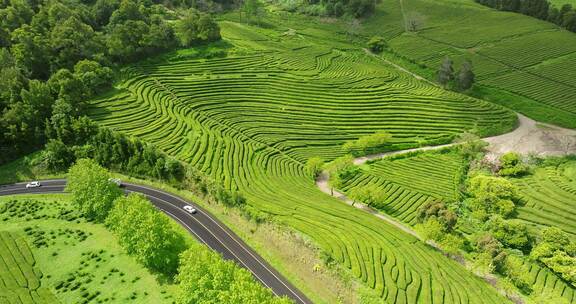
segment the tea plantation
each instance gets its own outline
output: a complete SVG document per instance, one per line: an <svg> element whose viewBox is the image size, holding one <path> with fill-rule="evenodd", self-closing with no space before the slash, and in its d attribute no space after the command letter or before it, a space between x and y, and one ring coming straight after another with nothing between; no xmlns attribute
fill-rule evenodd
<svg viewBox="0 0 576 304"><path fill-rule="evenodd" d="M460 155L454 151L430 152L398 159L384 159L370 164L368 168L363 170L352 179L347 180L343 189L346 193L350 193L353 189L372 184L383 190L385 194L384 200L380 204L372 206L385 212L411 225L415 224L418 210L423 204L434 201L451 202L457 201L460 196L460 186L464 168L464 161Z"/></svg>
<svg viewBox="0 0 576 304"><path fill-rule="evenodd" d="M576 234L576 207L573 205L576 200L576 162L569 162L556 166L549 166L536 169L534 174L526 177L513 180L518 187L526 205L519 209L519 218L537 225L554 226L560 228L569 233L574 237Z"/></svg>
<svg viewBox="0 0 576 304"><path fill-rule="evenodd" d="M435 78L435 72L444 58L449 57L455 61L457 67L466 59L471 61L479 84L491 91L492 100L512 108L536 119L574 128L576 124L576 109L573 101L576 97L576 86L571 75L576 67L576 36L572 33L561 29L550 23L516 13L500 12L483 6L469 0L441 1L426 0L384 0L379 6L376 15L368 19L364 27L365 35L385 35L393 52L428 69L430 78ZM412 19L419 25L414 31L404 32L404 25ZM506 92L514 94L514 98L507 97Z"/></svg>
<svg viewBox="0 0 576 304"><path fill-rule="evenodd" d="M446 91L416 80L387 66L360 50L320 47L314 43L315 39L302 36L286 36L271 29L262 30L231 22L221 22L223 38L235 46L227 58L188 59L183 54L135 65L124 71L124 80L114 94L94 100L91 107L91 117L103 125L147 140L170 154L190 163L225 184L227 188L240 190L246 197L249 207L307 235L328 254L381 296L388 303L502 303L506 300L484 281L424 243L371 215L341 203L319 191L303 165L308 158L316 156L329 160L344 154L340 147L345 141L383 129L394 135L389 149L400 149L417 145L449 142L455 135L472 128L484 135L500 133L515 127L516 119L513 113L493 104Z"/></svg>
<svg viewBox="0 0 576 304"><path fill-rule="evenodd" d="M34 303L38 304L67 303L169 303L173 301L173 285L165 284L161 286L153 275L121 249L113 235L102 226L86 222L71 205L67 195L37 195L26 197L18 196L0 198L0 303Z"/></svg>

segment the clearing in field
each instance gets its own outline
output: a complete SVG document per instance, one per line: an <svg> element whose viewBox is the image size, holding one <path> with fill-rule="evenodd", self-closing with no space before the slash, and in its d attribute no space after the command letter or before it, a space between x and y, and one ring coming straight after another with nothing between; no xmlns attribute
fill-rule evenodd
<svg viewBox="0 0 576 304"><path fill-rule="evenodd" d="M2 224L0 232L0 302L13 304L26 303L45 304L62 303L105 303L173 303L174 285L167 285L160 286L155 276L126 254L118 244L114 235L101 225L86 222L72 206L67 195L37 195L25 196L0 197L0 220Z"/></svg>
<svg viewBox="0 0 576 304"><path fill-rule="evenodd" d="M432 248L371 215L341 203L318 190L311 175L304 168L304 161L315 155L330 160L343 154L341 143L380 130L386 130L394 136L389 150L424 144L448 142L458 133L473 128L484 135L500 133L515 127L516 117L512 112L488 103L436 88L384 65L361 50L315 46L315 33L285 35L289 28L259 29L231 22L222 22L224 40L234 45L226 58L188 59L182 53L159 61L139 64L126 70L125 79L118 87L117 93L92 101L91 116L101 124L145 139L177 158L187 161L232 189L238 189L247 197L249 208L265 214L309 236L325 251L389 303L501 303L505 300L486 283ZM347 45L335 33L333 45Z"/></svg>

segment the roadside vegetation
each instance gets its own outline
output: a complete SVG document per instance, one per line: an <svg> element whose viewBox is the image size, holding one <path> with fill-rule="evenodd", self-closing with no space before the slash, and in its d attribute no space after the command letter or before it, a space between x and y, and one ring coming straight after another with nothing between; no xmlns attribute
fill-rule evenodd
<svg viewBox="0 0 576 304"><path fill-rule="evenodd" d="M245 299L256 298L261 303L291 303L288 299L276 298L269 289L256 282L248 271L230 261L224 261L222 257L205 246L197 243L180 227L159 211L143 196L136 194L123 195L117 185L109 181L110 174L91 160L82 159L69 170L67 190L71 193L71 198L66 200L67 209L58 208L59 214L57 218L96 227L114 235L117 243L132 259L132 263L136 262L146 268L148 276L154 276L155 284L165 284L173 292L165 298L178 303L213 303L214 299L221 299L229 303L245 303ZM37 291L39 283L32 286L30 292L44 292L48 298L51 290L60 300L69 301L79 296L80 301L103 300L118 288L109 288L105 294L100 288L80 288L84 284L90 284L96 275L83 268L89 266L81 261L80 270L70 274L69 278L60 282L48 281L48 291L41 289ZM15 216L26 224L35 219L41 220L52 217L45 214L27 214L27 210L45 210L47 202L28 200L11 200L1 205L0 211L6 214L4 222ZM48 247L56 235L48 239L45 232L28 225L23 231L34 238L30 241L37 247ZM114 255L108 256L101 250L94 254L84 252L80 254L96 261L95 268L99 268L101 263L108 260L114 260ZM110 274L103 278L99 285L107 285L109 276L124 277L125 273L113 267ZM66 233L70 232L80 243L88 237L82 230L65 229ZM123 291L130 294L126 299L138 299L138 289L128 288ZM149 292L144 292L142 302L157 301L146 298ZM65 241L63 251L68 246L75 246ZM75 292L71 295L60 295L61 292ZM49 303L40 299L32 303ZM42 224L49 226L54 224L50 221ZM57 256L60 252L54 251L51 256ZM138 281L141 277L136 277L131 283ZM117 299L118 295L112 295L112 300ZM58 207L62 203L54 202ZM234 280L223 279L232 277Z"/></svg>

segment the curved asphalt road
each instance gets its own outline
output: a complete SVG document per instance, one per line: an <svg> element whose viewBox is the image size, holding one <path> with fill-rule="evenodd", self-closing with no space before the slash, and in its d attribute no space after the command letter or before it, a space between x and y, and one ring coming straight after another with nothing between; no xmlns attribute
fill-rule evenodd
<svg viewBox="0 0 576 304"><path fill-rule="evenodd" d="M127 192L137 192L143 194L158 208L184 227L200 241L221 254L227 259L232 260L251 271L256 278L277 295L282 296L287 296L297 303L307 304L312 302L284 278L228 228L208 213L194 204L198 212L192 215L182 209L182 206L190 203L181 198L169 193L142 185L123 183L123 189ZM0 185L0 195L60 193L64 191L66 181L62 179L41 181L42 186L37 188L25 189L26 183L19 183L8 185Z"/></svg>

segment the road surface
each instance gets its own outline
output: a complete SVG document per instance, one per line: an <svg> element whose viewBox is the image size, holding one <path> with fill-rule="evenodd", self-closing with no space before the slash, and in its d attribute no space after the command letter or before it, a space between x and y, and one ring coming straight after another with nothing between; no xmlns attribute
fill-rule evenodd
<svg viewBox="0 0 576 304"><path fill-rule="evenodd" d="M297 303L307 304L312 302L307 298L275 270L262 258L250 248L236 235L224 225L204 210L175 195L156 189L147 186L124 183L122 188L127 192L135 192L143 194L158 208L183 226L197 239L219 253L225 258L236 262L250 271L264 285L272 290L276 295L289 297ZM63 179L41 181L42 186L37 188L25 189L26 182L7 185L0 185L0 195L33 194L62 193L67 182ZM199 211L192 216L181 208L186 204L192 205Z"/></svg>

